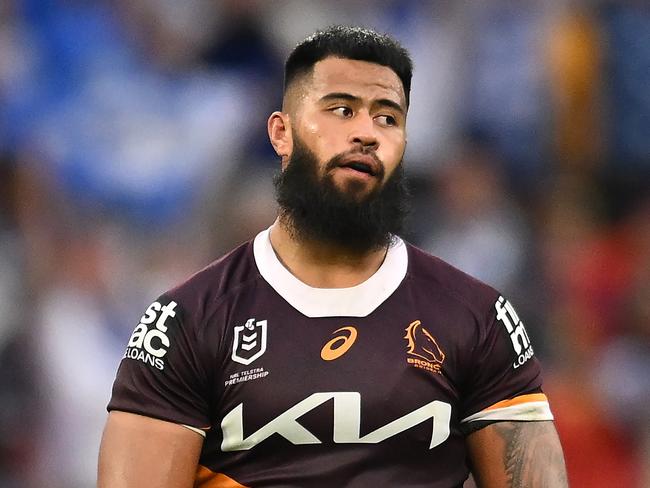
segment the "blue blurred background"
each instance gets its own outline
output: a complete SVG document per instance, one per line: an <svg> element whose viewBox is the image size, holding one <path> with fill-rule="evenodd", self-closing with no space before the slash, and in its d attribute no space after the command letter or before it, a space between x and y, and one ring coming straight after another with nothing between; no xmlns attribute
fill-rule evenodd
<svg viewBox="0 0 650 488"><path fill-rule="evenodd" d="M86 488L94 485L97 453L113 377L129 335L146 305L163 291L270 224L276 216L271 178L279 166L266 137L266 117L281 104L282 63L293 46L316 28L335 23L359 23L395 35L411 51L416 66L408 125L409 141L405 163L415 199L407 235L409 240L500 289L518 307L545 367L546 386L566 453L570 480L575 487L650 486L650 6L647 1L385 0L310 1L298 0L0 0L0 487Z"/></svg>

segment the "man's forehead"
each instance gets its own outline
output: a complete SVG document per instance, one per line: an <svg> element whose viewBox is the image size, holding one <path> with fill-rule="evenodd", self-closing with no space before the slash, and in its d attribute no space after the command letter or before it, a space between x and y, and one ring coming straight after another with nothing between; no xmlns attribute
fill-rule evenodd
<svg viewBox="0 0 650 488"><path fill-rule="evenodd" d="M391 68L371 62L334 57L329 57L317 62L314 66L310 82L310 91L318 98L332 92L349 93L353 95L378 97L392 99L405 107L405 98L403 86L401 80Z"/></svg>

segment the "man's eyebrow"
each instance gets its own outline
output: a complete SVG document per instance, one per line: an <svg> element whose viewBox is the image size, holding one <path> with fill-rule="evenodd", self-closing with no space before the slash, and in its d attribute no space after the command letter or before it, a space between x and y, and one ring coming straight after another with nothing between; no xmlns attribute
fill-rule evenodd
<svg viewBox="0 0 650 488"><path fill-rule="evenodd" d="M389 99L380 99L375 101L375 104L391 108L399 112L400 114L405 115L405 111L403 107L399 104Z"/></svg>
<svg viewBox="0 0 650 488"><path fill-rule="evenodd" d="M332 92L334 93L329 93L325 95L320 99L321 101L342 100L346 100L354 102L357 102L361 100L361 98L348 93L340 92Z"/></svg>
<svg viewBox="0 0 650 488"><path fill-rule="evenodd" d="M334 93L329 93L323 96L320 100L325 102L335 100L346 100L352 102L357 102L362 101L360 97L348 93L342 92L332 92ZM397 111L402 114L405 114L405 110L401 105L394 101L389 99L378 99L373 102L373 104L388 107L393 109Z"/></svg>

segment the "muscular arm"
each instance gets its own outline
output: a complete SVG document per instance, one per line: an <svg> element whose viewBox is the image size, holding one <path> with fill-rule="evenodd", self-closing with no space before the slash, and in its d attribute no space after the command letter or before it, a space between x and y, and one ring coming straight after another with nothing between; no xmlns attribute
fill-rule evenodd
<svg viewBox="0 0 650 488"><path fill-rule="evenodd" d="M478 487L483 488L564 488L568 487L565 465L561 446L554 425L551 421L529 422L496 422L471 434L466 438L472 467L472 471Z"/></svg>
<svg viewBox="0 0 650 488"><path fill-rule="evenodd" d="M109 416L104 432L100 449L98 475L98 488L140 488L145 486L152 488L192 488L203 440L202 436L181 425L123 412L113 411Z"/></svg>

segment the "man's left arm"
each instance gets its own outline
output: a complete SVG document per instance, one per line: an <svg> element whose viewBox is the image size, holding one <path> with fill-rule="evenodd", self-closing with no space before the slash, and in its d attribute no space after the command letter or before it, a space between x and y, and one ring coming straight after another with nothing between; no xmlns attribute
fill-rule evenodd
<svg viewBox="0 0 650 488"><path fill-rule="evenodd" d="M559 437L552 421L501 421L489 425L468 435L466 439L473 475L478 488L567 488L568 484L565 463Z"/></svg>

